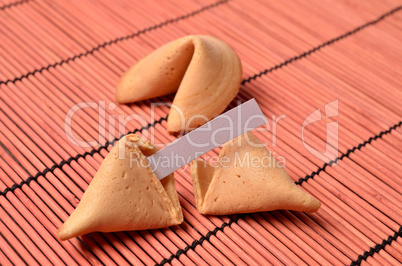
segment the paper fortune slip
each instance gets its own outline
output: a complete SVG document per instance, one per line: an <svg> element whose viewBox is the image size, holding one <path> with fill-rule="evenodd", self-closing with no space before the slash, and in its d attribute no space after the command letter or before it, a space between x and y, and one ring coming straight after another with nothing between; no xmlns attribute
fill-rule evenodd
<svg viewBox="0 0 402 266"><path fill-rule="evenodd" d="M176 140L164 148L147 158L150 166L152 168L159 180L174 172L178 169L211 150L255 128L267 123L266 119L254 98L228 111L182 137ZM168 160L169 164L161 164L161 162Z"/></svg>

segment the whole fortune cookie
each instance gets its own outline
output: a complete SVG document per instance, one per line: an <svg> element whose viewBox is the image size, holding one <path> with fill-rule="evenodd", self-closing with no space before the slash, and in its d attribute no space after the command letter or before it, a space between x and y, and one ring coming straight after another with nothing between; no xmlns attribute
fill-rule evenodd
<svg viewBox="0 0 402 266"><path fill-rule="evenodd" d="M182 133L187 132L200 126L222 113L239 91L242 77L242 68L240 60L234 50L226 43L215 37L203 35L190 35L168 43L149 54L143 58L133 66L122 76L117 85L115 95L116 101L120 103L130 103L166 95L177 91L167 120L167 130L171 133Z"/></svg>

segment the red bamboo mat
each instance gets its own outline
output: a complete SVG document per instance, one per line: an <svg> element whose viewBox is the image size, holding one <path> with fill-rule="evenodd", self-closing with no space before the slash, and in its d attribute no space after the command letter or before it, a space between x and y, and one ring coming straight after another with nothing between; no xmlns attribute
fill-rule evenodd
<svg viewBox="0 0 402 266"><path fill-rule="evenodd" d="M402 107L402 2L394 0L380 1L315 0L311 1L271 1L237 0L216 2L209 0L173 1L91 1L5 0L0 3L0 264L66 264L70 265L103 264L239 265L284 264L289 265L346 264L397 265L402 263L402 165ZM73 210L114 141L129 132L145 134L162 146L174 140L166 131L167 106L159 105L151 110L151 102L171 103L173 95L129 105L114 105L114 86L124 71L142 57L167 42L189 34L207 34L217 36L231 45L242 59L244 78L240 92L229 108L255 97L270 122L268 131L255 133L278 157L286 161L286 169L295 182L322 202L321 210L313 214L283 211L217 217L200 215L195 208L191 180L188 169L175 173L176 183L185 221L179 226L157 230L110 233L95 233L62 242L56 237L56 230ZM67 138L64 125L67 112L75 105L83 102L93 102L106 108L85 108L74 114L73 129L76 139L93 142L91 147L77 147ZM112 116L139 114L143 119L129 122L125 128L99 126L100 121L110 121ZM331 154L318 158L306 146L322 151L329 140L337 140L338 146L330 145ZM317 109L321 109L322 119L305 127L302 138L304 120ZM326 113L334 111L331 103L337 103L335 116L326 118ZM330 123L336 123L338 130L326 132Z"/></svg>

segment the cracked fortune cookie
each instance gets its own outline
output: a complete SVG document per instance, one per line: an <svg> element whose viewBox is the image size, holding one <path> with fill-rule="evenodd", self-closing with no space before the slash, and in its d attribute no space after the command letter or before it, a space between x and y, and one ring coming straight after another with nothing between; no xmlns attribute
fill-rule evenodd
<svg viewBox="0 0 402 266"><path fill-rule="evenodd" d="M234 50L226 43L215 37L203 35L191 35L171 42L157 49L142 59L125 73L118 82L115 95L116 101L120 103L129 103L166 95L177 91L168 117L167 128L170 133L183 133L196 128L222 113L239 91L242 77L242 68L240 60Z"/></svg>
<svg viewBox="0 0 402 266"><path fill-rule="evenodd" d="M219 164L215 167L201 159L197 159L192 162L191 169L192 178L197 209L201 213L215 215L225 215L239 213L247 213L269 211L280 209L309 212L316 212L322 203L298 187L272 155L251 132L249 132L226 143L223 147L219 155Z"/></svg>
<svg viewBox="0 0 402 266"><path fill-rule="evenodd" d="M176 190L173 173L159 181L150 167L146 158L156 152L158 148L149 141L143 141L137 136L132 134L124 137L114 146L104 160L95 176L89 185L77 207L57 232L59 239L65 240L95 231L106 232L153 229L167 227L182 223L183 217Z"/></svg>

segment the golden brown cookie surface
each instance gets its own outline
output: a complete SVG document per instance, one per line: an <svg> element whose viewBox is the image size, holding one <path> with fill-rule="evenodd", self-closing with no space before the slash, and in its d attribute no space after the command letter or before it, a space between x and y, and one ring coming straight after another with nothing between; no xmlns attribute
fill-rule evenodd
<svg viewBox="0 0 402 266"><path fill-rule="evenodd" d="M116 100L120 103L128 103L152 98L168 94L177 91L168 119L168 131L172 133L183 133L198 127L223 112L230 102L237 94L240 86L242 75L241 63L237 55L229 45L215 37L203 35L190 35L164 45L145 57L127 71L120 80L116 89Z"/></svg>
<svg viewBox="0 0 402 266"><path fill-rule="evenodd" d="M148 141L142 142L137 135L128 135L120 140L112 149L101 165L97 173L85 192L78 206L58 231L59 238L63 240L96 231L106 232L160 228L180 224L183 220L181 208L178 199L173 174L159 181L149 166L146 157L154 153L159 149Z"/></svg>
<svg viewBox="0 0 402 266"><path fill-rule="evenodd" d="M299 211L312 212L317 211L320 206L320 202L305 192L295 184L284 169L280 167L274 157L260 142L253 134L249 132L237 138L230 141L224 145L219 156L219 166L213 166L200 159L193 161L191 170L196 201L197 209L204 214L222 215L238 213L245 213L267 211L279 209L285 209Z"/></svg>

